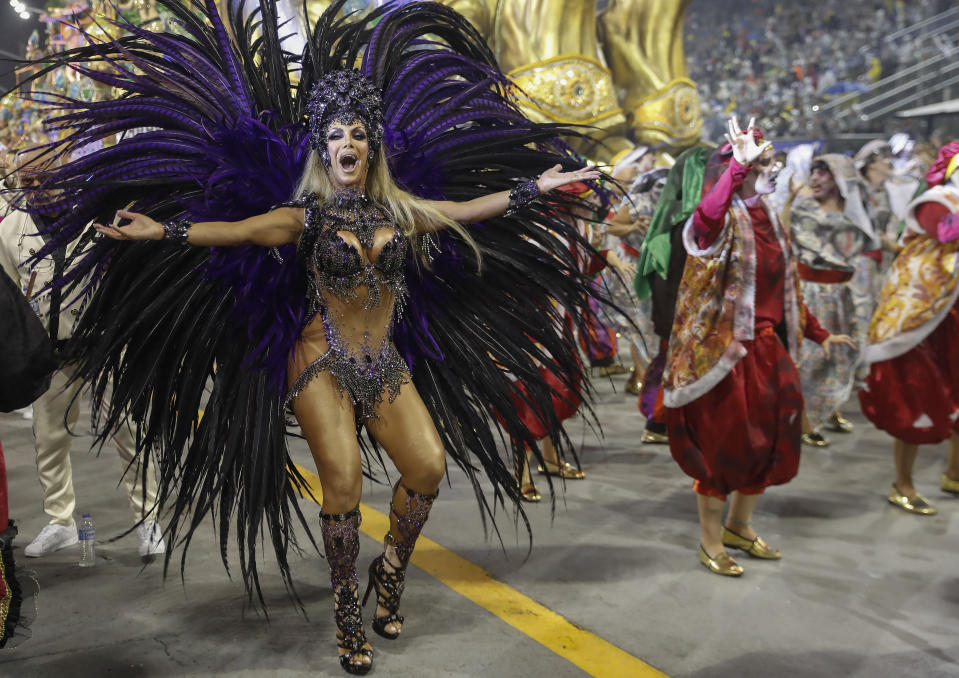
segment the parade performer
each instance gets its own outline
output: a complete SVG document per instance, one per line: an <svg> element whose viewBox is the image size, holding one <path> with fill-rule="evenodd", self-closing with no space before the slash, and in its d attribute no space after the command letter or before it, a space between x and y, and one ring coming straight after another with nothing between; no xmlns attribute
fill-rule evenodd
<svg viewBox="0 0 959 678"><path fill-rule="evenodd" d="M49 388L51 375L56 366L51 343L45 329L16 284L4 272L0 270L0 317L4 318L0 326L0 346L4 347L0 355L0 411L7 412L26 406ZM0 442L0 648L14 647L30 636L30 626L36 610L29 599L36 594L36 581L18 569L14 559L13 541L17 534L16 524L9 518L7 477L2 442Z"/></svg>
<svg viewBox="0 0 959 678"><path fill-rule="evenodd" d="M861 359L872 303L863 304L850 285L863 252L879 248L879 244L861 197L859 179L852 161L844 155L826 154L813 159L808 183L813 195L794 200L801 185L794 181L783 214L784 224L794 244L803 301L823 327L832 333L849 335L857 341L856 348L841 346L827 356L814 342L807 340L802 343L799 365L805 413L810 430L803 434L803 442L817 447L829 444L819 431L824 425L841 432L852 432L852 424L842 416L838 409L852 395L857 379L861 383L868 371Z"/></svg>
<svg viewBox="0 0 959 678"><path fill-rule="evenodd" d="M338 1L319 19L301 56L284 51L273 0L262 0L247 20L239 3L225 27L212 0L202 10L172 0L165 5L183 25L184 35L160 34L124 23L131 36L66 52L56 60L115 87L117 99L91 103L67 101L52 125L72 129L72 145L128 130L143 130L52 171L45 186L60 190L73 209L50 226L51 248L76 237L86 247L89 219L110 222L66 278L82 293L86 274L98 281L67 351L100 401L108 379L114 382L107 415L94 422L102 438L129 415L140 427L138 451L156 456L160 475L160 508L169 507L168 543L189 542L204 515L216 514L224 560L233 522L248 591L262 602L255 557L261 535L269 535L286 585L292 587L287 556L297 522L308 529L296 497L307 490L285 447L284 404L290 402L316 462L324 494L320 525L331 574L340 663L351 674L370 671L373 655L362 625L356 567L362 473L374 474L381 446L399 468L384 551L370 566L369 587L378 595L372 626L383 638L396 638L404 621L399 609L406 567L446 469L447 453L469 477L485 511L492 513L478 474L493 484L494 502L520 501L513 463L536 443L512 406L513 378L520 378L549 431L556 431L551 386L540 377L541 364L569 389L583 377L578 357L560 332L554 300L575 316L582 314L591 291L576 264L593 251L554 204L581 205L573 196L536 197L560 185L599 177L581 166L559 139L565 129L531 123L508 101L508 83L483 41L460 15L435 3L389 4L362 16L340 17ZM503 460L495 423L504 429L514 458Z"/></svg>
<svg viewBox="0 0 959 678"><path fill-rule="evenodd" d="M646 337L652 337L649 300L642 303L637 298L630 284L636 273L636 262L639 256L642 240L648 228L658 194L653 191L659 177L664 177L668 170L651 171L656 155L646 147L636 147L614 165L612 175L624 188L617 210L611 217L605 231L608 268L601 273L602 284L614 306L605 309L604 320L629 347L632 361L631 374L624 387L625 392L635 395L639 394L645 370L651 360L646 347Z"/></svg>
<svg viewBox="0 0 959 678"><path fill-rule="evenodd" d="M750 520L759 495L769 486L788 482L798 472L802 399L796 362L803 337L819 342L827 353L834 344L853 344L850 337L825 332L802 304L790 243L775 214L764 205L763 196L773 191L779 167L774 161L772 145L750 124L744 134L734 119L729 122L728 144L714 154L706 166L702 200L682 233L688 256L679 289L664 378L664 395L672 456L695 481L702 538L699 553L701 561L712 573L739 577L744 569L729 556L723 546L738 548L757 558L776 559L782 556L755 533ZM723 525L722 512L727 495L732 495L729 513Z"/></svg>
<svg viewBox="0 0 959 678"><path fill-rule="evenodd" d="M851 285L857 299L857 305L868 313L866 323L873 317L883 284L885 274L899 250L898 243L900 227L906 215L907 207L915 195L919 184L917 180L897 175L894 169L892 147L883 139L874 139L863 146L854 156L853 161L864 182L864 202L880 247L865 251Z"/></svg>
<svg viewBox="0 0 959 678"><path fill-rule="evenodd" d="M959 172L959 142L945 145L925 177L930 188L910 204L900 250L886 278L875 314L870 325L864 359L873 364L864 388L858 393L863 412L874 425L893 436L896 478L888 497L889 502L913 514L932 515L937 511L915 488L912 473L919 445L949 441L948 463L940 484L942 491L959 495L959 351L955 351L959 335L959 260Z"/></svg>
<svg viewBox="0 0 959 678"><path fill-rule="evenodd" d="M562 423L576 414L585 402L581 393L583 386L582 381L564 382L549 368L549 363L539 365L540 378L551 387L551 413L547 415L540 411L529 396L529 390L520 378L516 380L513 401L516 412L539 446L542 462L538 467L538 472L545 477L551 489L553 484L552 475L567 480L584 480L587 474L580 468L575 448L570 448L575 465L561 458L559 451L567 446L555 443L553 439L566 434L550 426L551 421ZM532 479L530 468L534 451L529 447L527 453L517 466L516 477L520 490L520 496L523 501L534 503L542 501L542 496ZM567 211L566 218L570 225L585 238L589 238L592 213L590 209ZM576 330L573 316L567 311L556 306L563 323L555 330L564 337L570 351L576 352ZM597 199L588 185L583 182L561 187L559 191L577 195L585 199L588 204ZM604 266L606 260L602 252L597 252L584 261L580 261L580 269L588 276L593 275L597 268ZM582 324L579 330L580 345L588 355L584 335ZM586 316L595 322L595 316Z"/></svg>
<svg viewBox="0 0 959 678"><path fill-rule="evenodd" d="M584 480L587 474L578 467L578 457L573 449L573 458L577 466L560 458L558 446L553 440L563 432L548 429L549 422L554 420L561 423L575 415L582 405L581 383L574 383L571 388L556 376L548 367L540 365L540 377L552 387L552 417L544 414L531 405L528 388L519 380L515 385L514 404L517 412L527 428L540 446L542 462L538 467L538 472L545 476L551 488L553 481L549 476L556 476L565 480ZM517 481L520 487L520 496L523 501L534 503L542 501L542 496L532 479L530 471L530 461L534 452L530 449L517 468ZM570 350L575 351L575 335L572 318L568 313L564 313L562 333L569 344Z"/></svg>
<svg viewBox="0 0 959 678"><path fill-rule="evenodd" d="M645 444L667 444L668 440L665 410L663 403L662 380L675 311L677 296L686 261L686 251L683 245L683 227L700 201L706 161L713 151L707 146L697 146L682 153L669 171L654 210L649 227L643 238L634 286L638 299L650 301L652 326L659 344L657 353L647 368L639 397L639 409L647 421L640 441Z"/></svg>
<svg viewBox="0 0 959 678"><path fill-rule="evenodd" d="M74 515L76 500L70 454L75 426L80 412L79 383L71 383L75 365L63 364L52 376L50 388L34 400L31 407L37 471L43 495L43 509L50 520L24 549L26 557L41 557L78 543L78 535ZM23 209L11 209L0 221L0 266L16 282L41 319L57 349L63 346L70 336L80 311L80 304L63 304L62 290L50 287L54 278L64 274L73 248L64 244L39 261L35 259L36 252L44 247L45 238L39 233L52 217L38 215L31 205L52 199L52 195L40 190L32 190ZM123 480L128 497L138 541L138 554L147 563L167 549L156 521L157 480L155 467L133 464L136 454L133 429L125 422L112 437L121 463ZM18 153L16 174L20 187L36 187L42 180L45 159L43 149Z"/></svg>

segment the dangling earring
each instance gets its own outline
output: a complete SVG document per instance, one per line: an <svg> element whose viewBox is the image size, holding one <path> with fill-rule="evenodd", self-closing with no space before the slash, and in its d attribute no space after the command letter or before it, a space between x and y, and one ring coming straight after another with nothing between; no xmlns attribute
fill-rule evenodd
<svg viewBox="0 0 959 678"><path fill-rule="evenodd" d="M328 150L324 148L320 151L321 159L325 168L329 169L331 165L331 159Z"/></svg>

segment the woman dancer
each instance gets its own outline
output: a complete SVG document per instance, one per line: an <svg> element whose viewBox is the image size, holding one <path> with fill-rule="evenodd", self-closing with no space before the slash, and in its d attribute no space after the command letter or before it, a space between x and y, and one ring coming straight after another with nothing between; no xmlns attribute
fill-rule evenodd
<svg viewBox="0 0 959 678"><path fill-rule="evenodd" d="M959 250L959 142L944 146L926 176L930 188L910 204L901 249L889 272L869 332L865 356L872 366L864 388L858 393L863 412L871 422L894 437L895 480L888 495L888 502L912 514L931 515L937 511L914 487L913 470L919 444L936 444L949 439L948 462L940 483L941 490L959 496L959 351L955 350L959 335L959 269L956 265Z"/></svg>
<svg viewBox="0 0 959 678"><path fill-rule="evenodd" d="M363 467L359 426L392 457L401 475L394 491L384 552L372 562L366 596L376 590L375 632L396 639L405 620L398 612L407 564L445 471L446 451L472 477L480 464L500 498L519 499L510 463L500 459L489 423L499 413L518 456L533 437L510 407L510 374L519 375L551 432L561 427L549 413L551 390L536 369L544 363L562 384L578 383L582 369L569 343L556 331L554 299L579 314L589 291L575 264L589 248L549 205L533 203L540 194L570 182L594 179L599 173L578 167L556 140L557 128L530 124L505 98L507 83L488 50L461 16L433 3L387 6L358 19L338 19L338 1L320 19L300 63L303 68L294 97L271 1L258 7L262 21L230 17L235 49L211 2L201 23L187 6L169 4L187 28L187 36L156 34L128 25L132 37L65 54L63 62L102 61L106 52L134 67L94 74L127 92L120 100L66 107L63 123L79 127L75 143L118 129L154 128L64 166L47 180L77 204L71 216L50 229L53 243L81 235L89 213L104 214L106 205L134 203L96 231L106 236L78 266L101 277L70 350L99 398L107 374L116 381L108 415L97 429L108 433L125 413L143 425L142 448L159 454L161 505L173 503L169 543L183 522L189 539L203 515L218 509L224 555L231 516L237 519L242 572L259 595L253 552L264 520L288 586L287 555L300 480L290 466L284 442L283 403L291 403L315 460L324 492L321 532L331 572L340 663L351 674L370 671L373 655L362 625L356 567ZM215 363L214 385L201 422L195 413ZM295 190L298 200L267 211ZM363 53L363 72L349 70Z"/></svg>
<svg viewBox="0 0 959 678"><path fill-rule="evenodd" d="M852 426L837 409L850 398L857 379L861 382L866 376L861 357L871 304L863 305L850 284L863 252L878 248L878 242L860 196L859 180L852 161L844 155L826 154L813 159L809 182L812 194L793 203L799 187L793 184L784 211L784 224L791 234L795 247L802 298L809 309L827 331L852 336L857 341L857 348L840 347L828 356L811 341L803 341L799 366L804 404L804 415L810 428L801 436L804 443L822 447L829 444L819 431L824 424L840 432L851 432Z"/></svg>
<svg viewBox="0 0 959 678"><path fill-rule="evenodd" d="M559 164L532 182L467 202L417 201L391 182L381 145L383 130L375 86L357 71L336 71L322 78L312 93L310 128L313 151L299 187L306 206L285 207L238 222L158 222L145 215L120 210L117 216L130 222L122 226L95 226L99 232L118 240L166 240L203 247L254 245L276 247L293 243L312 277L310 304L318 311L301 333L289 365L287 398L310 446L324 492L321 526L334 590L339 643L343 667L352 671L371 664L372 650L365 641L357 607L356 551L362 477L361 452L355 429L359 420L391 457L401 474L391 505L391 526L385 537L385 552L370 564L370 587L376 586L378 607L372 626L377 633L391 639L399 636L403 619L397 612L406 568L445 471L445 451L441 439L393 343L393 319L405 299L404 266L409 239L461 223L481 222L524 206L531 199L570 182L598 178L596 170L561 172ZM369 178L371 157L375 174Z"/></svg>
<svg viewBox="0 0 959 678"><path fill-rule="evenodd" d="M714 154L706 168L702 198L683 234L688 255L679 293L663 386L672 456L694 481L701 528L700 561L713 573L738 577L745 571L723 548L736 547L759 559L778 559L783 555L758 536L751 524L753 509L766 486L787 483L798 471L802 400L795 360L803 336L819 342L827 353L834 344L853 344L851 338L825 332L802 304L788 237L762 199L774 190L779 167L773 161L773 148L752 125L743 133L734 118L729 122L728 144ZM729 513L723 526L722 511L727 496L732 494Z"/></svg>

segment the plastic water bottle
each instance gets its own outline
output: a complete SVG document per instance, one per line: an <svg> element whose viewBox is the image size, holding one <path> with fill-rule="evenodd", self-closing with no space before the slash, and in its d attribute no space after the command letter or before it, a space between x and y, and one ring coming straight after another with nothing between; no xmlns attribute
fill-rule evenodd
<svg viewBox="0 0 959 678"><path fill-rule="evenodd" d="M79 567L92 567L96 565L95 554L95 523L89 514L83 514L82 518L78 526L78 537L81 550L81 557L79 563Z"/></svg>

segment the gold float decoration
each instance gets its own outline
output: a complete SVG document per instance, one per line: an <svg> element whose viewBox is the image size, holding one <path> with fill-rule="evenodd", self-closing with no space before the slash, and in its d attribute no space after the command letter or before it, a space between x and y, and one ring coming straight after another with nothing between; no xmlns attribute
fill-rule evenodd
<svg viewBox="0 0 959 678"><path fill-rule="evenodd" d="M618 104L614 91L611 72L599 62L582 55L564 54L519 68L508 73L509 78L520 88L525 96L519 103L525 108L539 114L540 122L556 122L568 124L587 124L594 125L618 117L621 123L623 113Z"/></svg>
<svg viewBox="0 0 959 678"><path fill-rule="evenodd" d="M696 85L688 77L683 40L684 18L692 0L609 0L605 10L600 14L599 23L602 48L623 108L631 113L629 123L637 144L666 144L676 151L696 143L702 128L701 113Z"/></svg>
<svg viewBox="0 0 959 678"><path fill-rule="evenodd" d="M638 137L649 142L661 142L680 147L693 144L699 139L703 125L699 96L695 83L687 78L679 78L670 82L663 88L639 100L632 111L632 126Z"/></svg>

